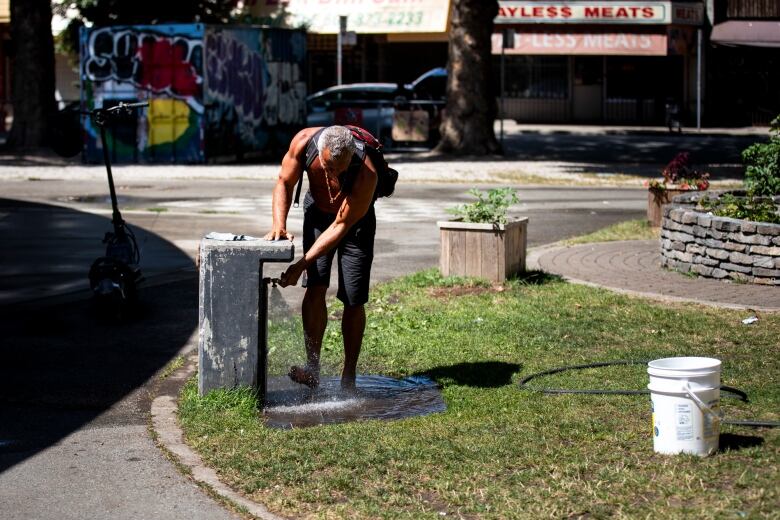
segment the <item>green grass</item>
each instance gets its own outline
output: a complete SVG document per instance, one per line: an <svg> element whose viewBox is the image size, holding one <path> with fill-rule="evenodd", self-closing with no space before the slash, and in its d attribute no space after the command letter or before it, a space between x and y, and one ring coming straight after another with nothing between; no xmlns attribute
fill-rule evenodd
<svg viewBox="0 0 780 520"><path fill-rule="evenodd" d="M177 370L183 366L185 361L183 356L179 355L172 360L164 367L159 376L160 379L163 380L167 378Z"/></svg>
<svg viewBox="0 0 780 520"><path fill-rule="evenodd" d="M618 223L589 234L577 237L564 241L565 245L572 245L599 242L630 240L650 240L659 238L659 230L652 228L646 220L642 219L637 219Z"/></svg>
<svg viewBox="0 0 780 520"><path fill-rule="evenodd" d="M149 207L151 208L147 208L146 211L157 213L163 213L169 211L168 208L160 207Z"/></svg>
<svg viewBox="0 0 780 520"><path fill-rule="evenodd" d="M366 421L285 431L264 428L253 394L247 390L215 392L198 399L194 380L183 388L179 414L188 441L225 482L278 513L297 518L424 518L487 518L683 518L777 518L780 506L780 432L723 426L721 440L727 449L709 458L657 455L652 452L650 405L646 396L547 396L517 389L516 382L525 375L561 365L617 359L645 359L683 355L713 356L723 360L723 382L749 392L751 403L723 400L722 405L729 418L761 418L778 421L780 405L779 315L765 314L757 325L745 326L739 321L749 313L685 305L661 305L579 285L571 285L543 275L498 286L442 278L431 270L376 287L369 305L367 330L359 371L400 376L422 373L437 379L448 407L444 413L392 422ZM644 388L648 378L642 365L565 373L534 382L541 385L577 387ZM301 349L296 320L278 321L269 336L275 349L270 362L282 352ZM338 322L331 322L326 337L323 356L326 369L334 373L342 360Z"/></svg>
<svg viewBox="0 0 780 520"><path fill-rule="evenodd" d="M207 210L201 210L197 212L200 214L215 215L219 214L236 215L241 213L237 211L227 211Z"/></svg>

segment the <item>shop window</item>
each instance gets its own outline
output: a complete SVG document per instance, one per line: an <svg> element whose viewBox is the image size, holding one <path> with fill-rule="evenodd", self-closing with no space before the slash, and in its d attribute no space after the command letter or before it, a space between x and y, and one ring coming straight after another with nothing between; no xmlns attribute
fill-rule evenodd
<svg viewBox="0 0 780 520"><path fill-rule="evenodd" d="M568 57L564 56L505 56L505 70L504 93L506 97L515 98L538 99L565 99L569 97ZM500 93L500 57L494 60L495 83L498 87L497 95Z"/></svg>
<svg viewBox="0 0 780 520"><path fill-rule="evenodd" d="M683 77L683 60L681 56L654 57L618 57L608 56L607 61L607 98L673 98L678 101L682 99Z"/></svg>

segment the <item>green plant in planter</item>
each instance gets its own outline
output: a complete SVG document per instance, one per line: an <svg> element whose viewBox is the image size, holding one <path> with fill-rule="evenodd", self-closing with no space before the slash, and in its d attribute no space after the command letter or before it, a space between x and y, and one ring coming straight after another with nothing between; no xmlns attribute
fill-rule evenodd
<svg viewBox="0 0 780 520"><path fill-rule="evenodd" d="M738 197L730 193L726 193L719 198L714 200L707 197L702 198L699 205L706 211L711 211L714 215L758 222L776 223L780 223L780 216L774 203L769 199L754 196Z"/></svg>
<svg viewBox="0 0 780 520"><path fill-rule="evenodd" d="M746 166L745 177L745 183L750 195L769 197L780 194L780 115L771 122L770 137L769 142L753 144L742 152L742 159Z"/></svg>
<svg viewBox="0 0 780 520"><path fill-rule="evenodd" d="M450 214L454 214L464 222L471 223L482 223L503 224L507 224L507 213L510 206L519 202L516 191L508 187L503 188L494 188L483 192L475 188L468 191L469 194L478 198L476 202L461 205L447 210Z"/></svg>
<svg viewBox="0 0 780 520"><path fill-rule="evenodd" d="M759 222L780 223L780 215L772 198L780 193L780 115L772 121L769 141L765 143L756 143L745 149L742 153L742 158L746 166L745 183L747 190L746 196L740 197L728 193L721 196L719 200L710 200L705 197L700 203L703 209L716 215Z"/></svg>

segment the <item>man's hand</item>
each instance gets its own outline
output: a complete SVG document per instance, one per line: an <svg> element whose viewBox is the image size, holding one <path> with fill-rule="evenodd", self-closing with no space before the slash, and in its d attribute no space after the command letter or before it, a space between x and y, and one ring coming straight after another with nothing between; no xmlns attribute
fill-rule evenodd
<svg viewBox="0 0 780 520"><path fill-rule="evenodd" d="M291 264L287 270L280 275L279 285L282 287L293 286L297 285L299 279L306 268L306 263L305 258L301 258L298 262Z"/></svg>
<svg viewBox="0 0 780 520"><path fill-rule="evenodd" d="M281 229L275 229L271 231L265 235L264 239L269 241L274 240L288 239L293 242L294 236L286 231L286 229Z"/></svg>

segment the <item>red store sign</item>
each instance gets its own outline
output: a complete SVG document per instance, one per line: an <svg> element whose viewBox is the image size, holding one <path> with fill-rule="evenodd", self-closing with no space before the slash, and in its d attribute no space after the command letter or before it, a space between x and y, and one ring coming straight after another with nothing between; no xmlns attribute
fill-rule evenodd
<svg viewBox="0 0 780 520"><path fill-rule="evenodd" d="M682 4L665 1L635 2L637 1L619 2L603 1L599 2L583 1L542 2L530 1L499 1L499 13L493 22L500 24L552 23L569 24L652 24L659 25L675 23L692 24L702 24L703 12L701 4Z"/></svg>
<svg viewBox="0 0 780 520"><path fill-rule="evenodd" d="M503 50L507 54L536 55L632 55L663 56L667 55L667 34L601 33L556 33L532 32L515 34L513 45ZM492 54L501 54L502 37L500 33L492 34Z"/></svg>

